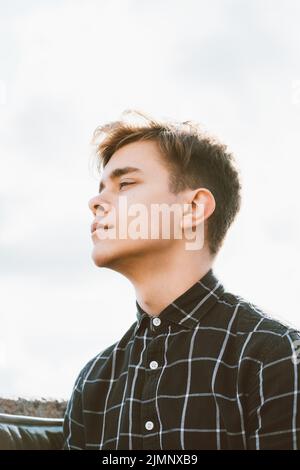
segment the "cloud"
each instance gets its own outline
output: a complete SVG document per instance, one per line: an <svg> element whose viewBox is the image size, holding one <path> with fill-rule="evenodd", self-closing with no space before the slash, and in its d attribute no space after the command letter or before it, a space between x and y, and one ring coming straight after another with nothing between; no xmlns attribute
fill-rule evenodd
<svg viewBox="0 0 300 470"><path fill-rule="evenodd" d="M298 2L288 1L183 1L54 1L2 2L0 20L0 53L3 63L0 79L6 83L6 100L0 107L0 203L1 283L3 290L1 313L9 361L2 366L2 377L6 378L6 392L17 395L61 396L67 398L76 375L85 360L121 337L135 319L134 296L126 280L107 270L97 270L90 257L91 243L88 229L92 218L86 202L97 190L98 180L89 173L90 139L94 128L102 122L118 117L123 109L137 107L161 116L198 120L232 147L242 171L244 183L244 199L241 213L226 242L218 263L219 276L235 290L261 302L288 319L300 323L295 308L299 273L298 242L299 224L298 220L299 128L300 107L292 102L292 82L300 79L298 22L300 6Z"/></svg>

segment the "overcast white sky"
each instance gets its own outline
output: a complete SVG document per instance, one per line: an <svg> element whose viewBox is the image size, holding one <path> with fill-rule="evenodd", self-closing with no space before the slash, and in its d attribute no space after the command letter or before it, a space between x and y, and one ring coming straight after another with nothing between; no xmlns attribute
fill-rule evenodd
<svg viewBox="0 0 300 470"><path fill-rule="evenodd" d="M15 396L68 398L79 370L95 354L119 339L136 319L134 290L128 281L112 271L96 268L91 258L92 243L89 230L92 217L88 209L88 200L97 191L98 179L90 167L91 151L89 144L93 129L105 120L118 118L123 109L136 107L158 116L184 120L195 119L227 143L236 156L243 178L243 205L215 265L215 271L227 289L244 297L278 318L300 328L300 311L298 303L300 225L299 221L300 35L300 2L296 0L162 0L32 1L0 0L0 273L1 303L0 356L0 395Z"/></svg>

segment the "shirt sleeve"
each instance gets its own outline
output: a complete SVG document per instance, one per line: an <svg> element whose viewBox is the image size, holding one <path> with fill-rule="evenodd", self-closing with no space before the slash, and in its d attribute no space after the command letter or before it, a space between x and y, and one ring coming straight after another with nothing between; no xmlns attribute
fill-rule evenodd
<svg viewBox="0 0 300 470"><path fill-rule="evenodd" d="M81 371L76 380L73 389L72 394L67 404L66 413L65 411L63 426L63 435L64 441L63 446L63 450L81 450L85 448L85 432L83 420L82 393L82 389L84 381L86 365Z"/></svg>
<svg viewBox="0 0 300 470"><path fill-rule="evenodd" d="M253 405L248 414L248 439L247 448L252 449L282 449L295 450L300 449L300 347L300 333L296 330L289 330L281 336L274 336L261 364L257 379L256 390L252 392L255 398L249 397Z"/></svg>

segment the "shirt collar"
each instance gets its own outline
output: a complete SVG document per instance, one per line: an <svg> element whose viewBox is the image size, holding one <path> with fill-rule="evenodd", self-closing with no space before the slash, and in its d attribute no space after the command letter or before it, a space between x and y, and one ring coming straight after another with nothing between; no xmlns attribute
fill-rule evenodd
<svg viewBox="0 0 300 470"><path fill-rule="evenodd" d="M212 268L207 273L198 280L189 288L161 311L159 315L160 321L174 322L178 324L192 329L195 328L200 320L217 301L225 289L216 276ZM147 314L141 307L136 300L136 310L137 325L135 330L136 332L145 318L152 319L153 317Z"/></svg>

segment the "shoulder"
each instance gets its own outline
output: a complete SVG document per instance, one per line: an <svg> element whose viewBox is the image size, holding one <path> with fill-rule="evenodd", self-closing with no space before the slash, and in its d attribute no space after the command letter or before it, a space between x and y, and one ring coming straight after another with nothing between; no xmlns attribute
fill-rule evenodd
<svg viewBox="0 0 300 470"><path fill-rule="evenodd" d="M119 353L128 349L128 344L132 336L134 330L136 326L136 321L130 327L123 336L123 337L109 346L105 348L95 355L90 359L85 364L81 369L77 377L77 381L78 385L77 388L82 389L86 381L96 379L100 377L105 367L112 359L114 354Z"/></svg>
<svg viewBox="0 0 300 470"><path fill-rule="evenodd" d="M93 376L97 376L100 370L111 356L111 354L119 342L116 342L111 345L105 348L88 360L81 369L77 377L77 388L81 390L83 385L85 381Z"/></svg>
<svg viewBox="0 0 300 470"><path fill-rule="evenodd" d="M297 354L297 349L300 363L300 330L287 321L263 309L241 296L225 291L219 299L219 301L232 319L232 330L239 342L243 351L243 355L253 356L260 361L268 360L268 356L278 357L290 354Z"/></svg>

